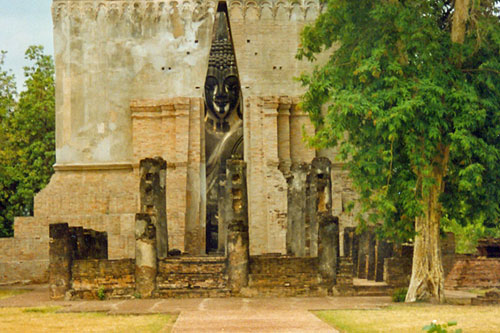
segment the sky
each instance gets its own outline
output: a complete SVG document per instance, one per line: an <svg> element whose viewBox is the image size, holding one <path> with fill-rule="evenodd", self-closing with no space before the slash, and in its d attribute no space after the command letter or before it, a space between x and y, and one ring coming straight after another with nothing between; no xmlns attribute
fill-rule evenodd
<svg viewBox="0 0 500 333"><path fill-rule="evenodd" d="M32 45L44 45L45 53L53 56L53 45L51 8L52 0L0 0L0 49L8 52L5 59L4 69L12 69L17 81L18 91L23 90L24 75L23 69L28 63L24 58L24 54L27 48Z"/></svg>

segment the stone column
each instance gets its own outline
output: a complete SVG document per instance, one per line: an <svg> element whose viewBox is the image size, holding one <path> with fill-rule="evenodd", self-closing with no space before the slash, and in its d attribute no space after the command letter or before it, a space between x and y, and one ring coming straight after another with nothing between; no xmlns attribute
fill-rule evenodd
<svg viewBox="0 0 500 333"><path fill-rule="evenodd" d="M64 299L66 293L71 287L72 248L72 244L68 224L66 223L61 223L57 224L50 224L49 229L50 242L49 251L49 288L50 298L53 300L57 300Z"/></svg>
<svg viewBox="0 0 500 333"><path fill-rule="evenodd" d="M229 221L227 236L227 268L230 288L233 293L238 293L244 287L248 285L249 263L249 244L248 221L248 205L246 181L246 163L242 160L227 160L226 185L230 200L230 207L226 211L228 215L224 220Z"/></svg>
<svg viewBox="0 0 500 333"><path fill-rule="evenodd" d="M296 256L306 256L306 251L305 245L306 239L306 231L305 227L306 213L306 187L307 175L309 167L307 163L297 163L292 165L290 175L288 179L288 217L287 240L287 253Z"/></svg>
<svg viewBox="0 0 500 333"><path fill-rule="evenodd" d="M319 215L318 259L319 263L319 269L323 282L328 288L330 290L336 282L339 253L339 231L338 226L339 222L338 217L334 217L326 213L323 213Z"/></svg>
<svg viewBox="0 0 500 333"><path fill-rule="evenodd" d="M319 218L318 214L326 214L331 215L332 202L331 199L331 163L329 159L325 157L316 157L311 163L310 173L308 177L308 188L307 209L306 228L308 228L307 237L309 241L309 255L316 256L318 252L318 238Z"/></svg>
<svg viewBox="0 0 500 333"><path fill-rule="evenodd" d="M352 233L352 251L353 273L353 277L356 277L358 273L358 269L359 249L359 242L360 238L358 234L354 230Z"/></svg>
<svg viewBox="0 0 500 333"><path fill-rule="evenodd" d="M369 242L369 234L365 229L359 236L358 256L357 265L357 277L361 279L366 279L367 277L367 261Z"/></svg>
<svg viewBox="0 0 500 333"><path fill-rule="evenodd" d="M167 257L168 249L168 235L166 209L166 173L167 163L160 157L153 158L148 158L140 161L140 212L147 214L154 215L156 233L157 254L159 258Z"/></svg>
<svg viewBox="0 0 500 333"><path fill-rule="evenodd" d="M376 238L373 229L370 229L369 234L368 244L367 271L367 279L370 280L375 280L376 278Z"/></svg>
<svg viewBox="0 0 500 333"><path fill-rule="evenodd" d="M228 272L229 286L231 291L236 294L244 287L248 286L249 262L249 246L248 227L243 220L233 220L228 227L227 241L228 261Z"/></svg>
<svg viewBox="0 0 500 333"><path fill-rule="evenodd" d="M136 267L135 271L136 291L141 297L146 298L152 297L153 293L156 288L157 262L156 231L154 220L156 216L142 213L140 214L136 214L135 223L135 229L136 246L135 255Z"/></svg>
<svg viewBox="0 0 500 333"><path fill-rule="evenodd" d="M379 282L383 282L384 266L384 262L385 258L390 258L393 254L393 244L379 239L377 241L375 259L375 266L376 266L375 270L376 272L375 281Z"/></svg>

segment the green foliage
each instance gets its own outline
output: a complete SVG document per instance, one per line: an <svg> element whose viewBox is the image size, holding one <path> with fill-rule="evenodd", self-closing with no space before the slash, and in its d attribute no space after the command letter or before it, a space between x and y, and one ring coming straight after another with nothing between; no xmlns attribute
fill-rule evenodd
<svg viewBox="0 0 500 333"><path fill-rule="evenodd" d="M466 225L462 225L455 220L447 220L446 217L443 221L443 229L447 232L452 232L455 234L456 248L456 253L467 254L471 254L476 253L477 244L479 239L489 237L500 238L500 226L492 227L488 227L486 222L481 219L477 219Z"/></svg>
<svg viewBox="0 0 500 333"><path fill-rule="evenodd" d="M26 59L32 64L24 68L26 79L25 83L26 89L19 94L17 102L13 75L8 75L0 67L0 137L2 144L0 148L0 236L12 236L12 224L15 216L27 216L33 214L33 196L47 184L52 174L52 167L55 161L55 110L54 65L51 57L43 54L43 48L39 46L31 46L26 52Z"/></svg>
<svg viewBox="0 0 500 333"><path fill-rule="evenodd" d="M464 45L453 43L449 35L454 4L448 0L429 1L413 0L400 1L370 0L349 1L329 0L325 11L312 26L306 27L302 34L302 46L297 57L314 60L317 53L327 50L332 53L327 63L314 69L312 73L301 77L302 83L308 87L302 106L310 115L316 127L316 135L308 139L314 147L339 146L340 159L344 161L360 197L361 210L358 218L363 224L384 220L383 231L386 236L401 241L414 237L414 219L423 215L427 208L425 199L438 181L434 172L438 160L449 151L444 190L440 197L445 218L461 226L480 221L490 227L498 226L500 219L500 46L499 0L474 1Z"/></svg>
<svg viewBox="0 0 500 333"><path fill-rule="evenodd" d="M408 293L408 288L397 288L399 289L395 289L392 295L392 301L395 302L404 302L406 297L407 291Z"/></svg>
<svg viewBox="0 0 500 333"><path fill-rule="evenodd" d="M102 286L98 288L97 292L97 296L99 300L104 300L106 299L106 295L104 287L103 288Z"/></svg>
<svg viewBox="0 0 500 333"><path fill-rule="evenodd" d="M454 321L451 321L445 324L439 324L438 325L436 321L433 321L432 323L423 327L422 330L425 331L435 333L447 333L448 331L447 329L452 326L456 326L458 322ZM456 329L452 332L457 333L462 333L462 329Z"/></svg>

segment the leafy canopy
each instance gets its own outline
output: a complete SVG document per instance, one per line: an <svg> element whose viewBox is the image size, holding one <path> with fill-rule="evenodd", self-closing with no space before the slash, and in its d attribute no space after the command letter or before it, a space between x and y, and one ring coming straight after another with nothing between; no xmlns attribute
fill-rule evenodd
<svg viewBox="0 0 500 333"><path fill-rule="evenodd" d="M12 224L15 216L24 216L33 214L33 196L47 184L53 172L52 167L55 160L55 107L54 92L54 68L52 58L43 54L42 46L31 46L26 52L26 59L32 64L24 68L26 79L25 83L26 89L19 94L18 101L16 97L14 77L2 69L3 62L0 62L0 138L2 143L0 147L0 236L7 236L12 235Z"/></svg>
<svg viewBox="0 0 500 333"><path fill-rule="evenodd" d="M383 220L386 235L395 239L404 240L412 236L415 217L422 215L424 198L436 181L432 171L442 152L448 150L450 155L441 202L446 219L465 223L479 219L491 225L499 224L500 172L500 27L498 12L500 1L473 1L464 44L451 43L450 33L453 10L452 1L434 0L359 0L355 1L329 0L325 11L312 26L306 27L302 35L302 46L297 57L314 60L317 53L334 49L327 63L301 78L303 84L309 87L303 101L303 108L309 112L317 130L316 135L309 140L317 147L339 146L341 159L345 161L355 187L359 191L362 209L359 217L362 222L373 222Z"/></svg>

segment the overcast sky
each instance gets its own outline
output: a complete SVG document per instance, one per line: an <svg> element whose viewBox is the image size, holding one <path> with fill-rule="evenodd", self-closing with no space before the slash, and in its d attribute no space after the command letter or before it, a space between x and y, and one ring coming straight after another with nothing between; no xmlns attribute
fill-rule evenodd
<svg viewBox="0 0 500 333"><path fill-rule="evenodd" d="M53 42L52 31L51 6L52 0L0 0L0 49L8 52L5 60L4 69L12 69L18 82L18 90L22 89L24 80L23 67L28 64L24 58L24 54L27 48L31 45L43 45L45 49L45 54L53 55Z"/></svg>

